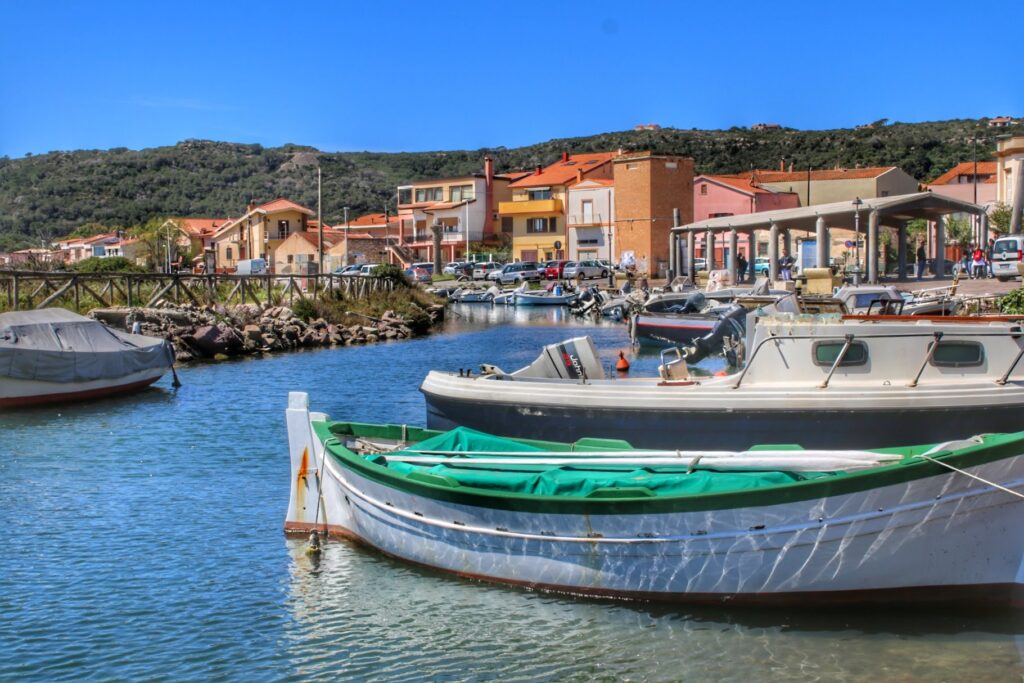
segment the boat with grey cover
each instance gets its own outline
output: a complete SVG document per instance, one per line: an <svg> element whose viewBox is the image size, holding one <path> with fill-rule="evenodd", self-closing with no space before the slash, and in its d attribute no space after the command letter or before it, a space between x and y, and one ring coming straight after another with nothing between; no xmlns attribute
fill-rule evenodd
<svg viewBox="0 0 1024 683"><path fill-rule="evenodd" d="M100 322L62 309L48 309L0 314L0 408L86 399L138 390L150 385L172 368L174 360L173 348L167 340L114 330Z"/></svg>

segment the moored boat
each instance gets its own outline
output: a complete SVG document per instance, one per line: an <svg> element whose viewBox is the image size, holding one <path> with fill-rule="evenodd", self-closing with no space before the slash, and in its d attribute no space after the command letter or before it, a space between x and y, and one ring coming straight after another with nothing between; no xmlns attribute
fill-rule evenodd
<svg viewBox="0 0 1024 683"><path fill-rule="evenodd" d="M967 433L1016 431L1024 426L1024 378L1021 373L1024 338L1021 325L1015 321L957 317L904 319L882 316L772 314L761 316L755 312L747 323L741 368L730 374L706 378L689 377L685 362L677 363L660 377L606 378L600 359L588 338L581 338L546 348L541 358L550 361L507 373L497 368L479 376L461 377L452 372L431 371L420 386L426 402L428 427L444 430L463 425L515 437L578 439L585 436L624 438L642 447L746 448L758 443L801 443L809 447L879 447L911 444L923 436L940 441ZM557 372L550 368L559 363L566 367Z"/></svg>
<svg viewBox="0 0 1024 683"><path fill-rule="evenodd" d="M991 607L1021 605L1024 509L1019 491L1024 485L1024 433L975 437L935 445L869 450L804 451L799 446L765 446L745 452L638 451L625 442L591 439L568 443L499 438L465 429L438 432L400 425L375 425L329 421L326 415L310 412L306 393L291 393L287 415L292 487L284 529L291 534L321 533L351 538L399 559L472 578L576 594L674 601L743 604L955 603Z"/></svg>
<svg viewBox="0 0 1024 683"><path fill-rule="evenodd" d="M81 400L140 390L156 381L173 367L174 352L167 340L112 330L100 322L60 309L0 313L0 407L8 407Z"/></svg>
<svg viewBox="0 0 1024 683"><path fill-rule="evenodd" d="M579 292L543 291L516 291L514 294L514 305L521 306L527 305L532 306L542 305L557 306L566 306L576 300Z"/></svg>

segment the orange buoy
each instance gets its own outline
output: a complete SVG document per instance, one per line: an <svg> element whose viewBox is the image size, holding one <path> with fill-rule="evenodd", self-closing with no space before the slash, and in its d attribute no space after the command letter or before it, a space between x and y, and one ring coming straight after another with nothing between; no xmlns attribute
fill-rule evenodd
<svg viewBox="0 0 1024 683"><path fill-rule="evenodd" d="M721 370L714 373L714 376L719 377L727 376L728 374L725 370Z"/></svg>
<svg viewBox="0 0 1024 683"><path fill-rule="evenodd" d="M628 372L630 368L630 364L624 356L623 352L620 350L618 360L616 364L616 370L620 372Z"/></svg>

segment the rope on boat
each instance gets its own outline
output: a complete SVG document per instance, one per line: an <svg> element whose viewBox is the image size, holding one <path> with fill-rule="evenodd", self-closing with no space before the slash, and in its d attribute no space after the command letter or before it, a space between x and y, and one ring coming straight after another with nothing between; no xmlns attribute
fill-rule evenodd
<svg viewBox="0 0 1024 683"><path fill-rule="evenodd" d="M942 466L952 471L963 475L999 490L1020 498L1024 499L1024 494L983 478L935 458L927 454L918 454L917 457Z"/></svg>

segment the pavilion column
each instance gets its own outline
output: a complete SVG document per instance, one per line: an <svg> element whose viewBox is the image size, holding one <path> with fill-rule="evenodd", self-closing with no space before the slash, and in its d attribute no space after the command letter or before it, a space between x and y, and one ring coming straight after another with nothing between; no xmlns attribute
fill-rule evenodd
<svg viewBox="0 0 1024 683"><path fill-rule="evenodd" d="M906 280L906 271L908 255L908 249L907 238L908 234L906 221L899 223L897 231L897 246L898 274L897 279L901 281Z"/></svg>
<svg viewBox="0 0 1024 683"><path fill-rule="evenodd" d="M788 256L793 257L793 247L792 232L788 229L783 230L784 249L784 253L790 255Z"/></svg>
<svg viewBox="0 0 1024 683"><path fill-rule="evenodd" d="M738 243L738 237L735 228L730 228L728 236L729 254L727 261L727 266L731 283L737 283L737 262L736 258Z"/></svg>
<svg viewBox="0 0 1024 683"><path fill-rule="evenodd" d="M705 243L705 250L706 254L705 258L706 262L705 270L710 272L715 269L715 236L712 230L708 230L706 234Z"/></svg>
<svg viewBox="0 0 1024 683"><path fill-rule="evenodd" d="M826 268L829 266L828 259L828 235L824 217L818 216L816 223L816 268Z"/></svg>
<svg viewBox="0 0 1024 683"><path fill-rule="evenodd" d="M754 265L756 260L757 246L757 236L755 230L751 229L748 235L747 253L748 267L748 275L750 280L752 281L756 279L754 269Z"/></svg>
<svg viewBox="0 0 1024 683"><path fill-rule="evenodd" d="M695 241L695 234L692 230L687 232L686 271L691 280L695 282L696 275L695 270Z"/></svg>
<svg viewBox="0 0 1024 683"><path fill-rule="evenodd" d="M671 283L677 273L678 247L678 235L674 232L670 232L669 237L669 262L668 266L669 270L668 277L668 282Z"/></svg>
<svg viewBox="0 0 1024 683"><path fill-rule="evenodd" d="M872 284L878 284L879 269L878 248L879 214L877 210L871 210L869 214L868 229L867 252L867 260L868 282Z"/></svg>
<svg viewBox="0 0 1024 683"><path fill-rule="evenodd" d="M934 271L936 279L945 277L945 225L944 216L939 215L936 220L935 225L934 251L935 261Z"/></svg>
<svg viewBox="0 0 1024 683"><path fill-rule="evenodd" d="M768 250L769 266L769 276L771 281L775 283L779 278L779 228L773 221L770 226Z"/></svg>
<svg viewBox="0 0 1024 683"><path fill-rule="evenodd" d="M979 224L980 242L983 246L983 248L987 248L989 236L988 223L988 217L987 212L982 212L979 217Z"/></svg>

